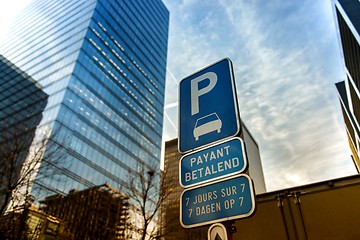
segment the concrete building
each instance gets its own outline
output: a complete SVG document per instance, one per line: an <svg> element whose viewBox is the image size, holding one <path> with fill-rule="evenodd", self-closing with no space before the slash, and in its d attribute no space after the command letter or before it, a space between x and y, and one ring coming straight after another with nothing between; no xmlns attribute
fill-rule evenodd
<svg viewBox="0 0 360 240"><path fill-rule="evenodd" d="M360 172L360 93L360 16L360 2L357 0L337 0L335 3L335 12L342 52L346 73L345 81L340 82L336 84L338 92L347 133L349 145L352 152L352 158L358 172Z"/></svg>

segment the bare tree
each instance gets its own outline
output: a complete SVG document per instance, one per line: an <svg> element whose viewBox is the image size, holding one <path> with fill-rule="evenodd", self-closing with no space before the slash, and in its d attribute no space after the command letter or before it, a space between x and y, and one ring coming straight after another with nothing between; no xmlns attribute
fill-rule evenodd
<svg viewBox="0 0 360 240"><path fill-rule="evenodd" d="M147 168L143 165L138 167L139 171L135 172L129 172L128 180L125 186L129 191L130 203L133 203L132 208L136 216L132 216L140 220L132 223L127 226L128 231L137 233L141 240L150 239L158 239L165 233L162 233L157 225L158 223L158 213L161 206L173 191L174 183L169 177L161 176L160 171L155 168L156 167Z"/></svg>
<svg viewBox="0 0 360 240"><path fill-rule="evenodd" d="M31 129L17 124L10 127L1 129L0 144L0 215L2 219L0 222L0 231L4 234L12 234L9 238L24 239L27 237L18 237L26 232L27 209L34 200L30 193L35 179L52 178L60 172L55 165L65 158L65 154L62 147L56 142L49 138L49 132L46 131L38 135L41 139L36 139L35 129ZM41 129L36 130L41 132Z"/></svg>

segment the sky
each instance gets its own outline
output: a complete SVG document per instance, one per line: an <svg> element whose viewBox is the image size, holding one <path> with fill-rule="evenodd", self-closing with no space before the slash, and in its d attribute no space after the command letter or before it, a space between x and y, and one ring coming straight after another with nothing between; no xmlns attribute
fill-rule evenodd
<svg viewBox="0 0 360 240"><path fill-rule="evenodd" d="M345 79L340 50L340 46L336 30L331 0L281 1L249 0L163 0L170 13L166 93L165 102L164 140L169 140L177 137L178 119L178 83L187 76L223 58L230 58L233 63L241 118L253 135L259 146L267 189L271 191L357 174L351 159L335 83Z"/></svg>
<svg viewBox="0 0 360 240"><path fill-rule="evenodd" d="M340 50L332 9L331 0L305 0L301 1L265 0L163 0L170 13L169 37L167 67L163 140L167 141L176 138L178 133L178 83L187 76L223 58L229 58L233 63L241 119L246 125L259 145L265 179L268 191L272 191L355 174L356 171L351 159L336 89L334 83L345 79ZM2 38L9 22L30 0L0 1L0 36Z"/></svg>
<svg viewBox="0 0 360 240"><path fill-rule="evenodd" d="M9 1L4 0L0 1L0 38L4 37L7 30L12 19L13 18L29 3L32 1L30 0L13 0Z"/></svg>

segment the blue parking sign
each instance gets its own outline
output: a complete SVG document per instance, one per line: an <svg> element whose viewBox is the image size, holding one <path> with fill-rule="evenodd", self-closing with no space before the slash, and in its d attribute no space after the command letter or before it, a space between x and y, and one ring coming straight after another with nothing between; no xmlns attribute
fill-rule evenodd
<svg viewBox="0 0 360 240"><path fill-rule="evenodd" d="M185 153L203 146L237 135L240 130L240 121L235 86L235 81L233 75L232 61L226 58L209 66L185 78L180 82L179 91L179 152Z"/></svg>

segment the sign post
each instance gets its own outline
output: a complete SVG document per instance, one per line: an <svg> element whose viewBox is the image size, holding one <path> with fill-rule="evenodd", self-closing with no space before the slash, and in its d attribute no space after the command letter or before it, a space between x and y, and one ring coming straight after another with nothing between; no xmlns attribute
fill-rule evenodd
<svg viewBox="0 0 360 240"><path fill-rule="evenodd" d="M179 181L181 186L185 188L180 198L180 223L185 228L191 228L224 221L234 220L252 215L255 209L255 196L252 181L248 175L242 173L246 170L248 165L243 140L237 137L241 129L232 63L229 59L225 58L183 79L179 85L179 143L178 148L180 153L185 154L179 161ZM209 228L208 237L212 240L228 240L225 227L220 224L216 224Z"/></svg>

